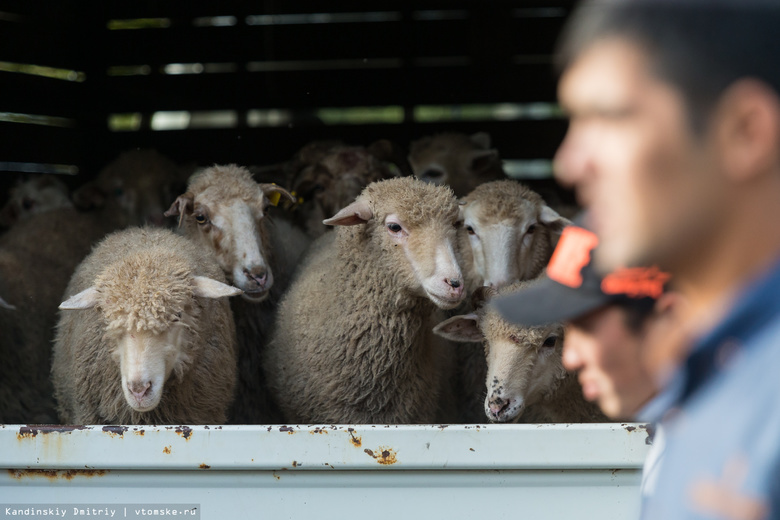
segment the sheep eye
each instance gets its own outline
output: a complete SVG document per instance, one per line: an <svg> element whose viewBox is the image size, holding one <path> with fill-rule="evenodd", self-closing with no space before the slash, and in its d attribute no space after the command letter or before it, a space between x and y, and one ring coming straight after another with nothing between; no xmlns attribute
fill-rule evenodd
<svg viewBox="0 0 780 520"><path fill-rule="evenodd" d="M536 228L536 224L531 224L528 228L526 233L529 235L533 234L535 232Z"/></svg>
<svg viewBox="0 0 780 520"><path fill-rule="evenodd" d="M553 335L546 338L543 344L543 347L553 347L556 345L558 337Z"/></svg>
<svg viewBox="0 0 780 520"><path fill-rule="evenodd" d="M474 235L476 234L472 226L468 225L467 227L466 225L466 229L469 235Z"/></svg>
<svg viewBox="0 0 780 520"><path fill-rule="evenodd" d="M207 222L207 218L202 214L197 214L195 217L196 222L201 225L206 223Z"/></svg>
<svg viewBox="0 0 780 520"><path fill-rule="evenodd" d="M389 230L393 233L397 233L401 231L402 231L402 227L399 224L395 223L391 223L387 224L388 231Z"/></svg>
<svg viewBox="0 0 780 520"><path fill-rule="evenodd" d="M431 169L424 171L421 176L421 177L431 179L438 179L442 177L443 176L443 172L439 170Z"/></svg>

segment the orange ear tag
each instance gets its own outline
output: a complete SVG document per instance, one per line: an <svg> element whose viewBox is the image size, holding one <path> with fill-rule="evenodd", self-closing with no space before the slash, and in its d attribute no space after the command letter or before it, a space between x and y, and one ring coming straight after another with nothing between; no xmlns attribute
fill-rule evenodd
<svg viewBox="0 0 780 520"><path fill-rule="evenodd" d="M568 226L563 230L557 246L551 258L547 268L547 274L550 279L572 288L579 288L583 282L581 271L590 261L592 250L598 245L598 237L590 231L576 226Z"/></svg>

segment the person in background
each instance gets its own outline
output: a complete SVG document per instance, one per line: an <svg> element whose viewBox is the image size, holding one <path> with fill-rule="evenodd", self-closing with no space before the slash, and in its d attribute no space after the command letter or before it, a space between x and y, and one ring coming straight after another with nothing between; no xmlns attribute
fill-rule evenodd
<svg viewBox="0 0 780 520"><path fill-rule="evenodd" d="M553 322L565 322L563 362L566 369L577 373L586 399L597 403L606 416L614 420L643 420L655 403L660 382L665 380L669 368L653 356L659 342L664 344L670 332L676 330L679 310L684 303L678 292L668 290L670 275L655 268L618 269L601 277L594 268L592 260L599 238L590 231L578 226L568 226L563 232L542 280L526 289L497 299L493 304L506 320L523 325L532 326ZM653 424L648 429L653 435L653 446L643 473L642 494L652 494L663 444L662 434Z"/></svg>
<svg viewBox="0 0 780 520"><path fill-rule="evenodd" d="M684 323L675 332L673 341L654 349L657 362L678 368L668 373L656 419L661 419L668 443L658 470L656 491L643 503L643 517L667 520L689 518L750 519L780 518L780 379L774 375L780 370L780 65L780 2L763 0L608 0L582 3L569 20L560 45L559 99L572 119L555 160L555 176L563 184L575 187L579 201L588 211L587 225L599 238L599 248L594 253L594 267L605 273L620 267L655 265L670 273L687 302Z"/></svg>

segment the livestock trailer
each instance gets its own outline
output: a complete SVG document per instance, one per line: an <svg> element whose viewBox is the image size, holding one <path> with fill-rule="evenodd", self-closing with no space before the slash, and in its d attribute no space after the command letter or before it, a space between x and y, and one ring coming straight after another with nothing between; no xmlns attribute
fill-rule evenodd
<svg viewBox="0 0 780 520"><path fill-rule="evenodd" d="M0 189L5 190L24 172L58 173L72 188L91 178L119 153L132 148L154 148L181 163L273 164L285 160L310 140L336 138L355 145L386 137L404 146L415 138L443 131L488 132L512 176L550 185L551 160L568 124L555 103L555 75L551 62L553 44L572 6L572 1L357 0L312 1L240 0L172 2L151 0L4 0L0 13ZM77 426L0 425L0 518L193 516L199 518L461 518L476 515L504 518L632 518L638 513L640 469L650 441L642 424L475 425L277 425Z"/></svg>

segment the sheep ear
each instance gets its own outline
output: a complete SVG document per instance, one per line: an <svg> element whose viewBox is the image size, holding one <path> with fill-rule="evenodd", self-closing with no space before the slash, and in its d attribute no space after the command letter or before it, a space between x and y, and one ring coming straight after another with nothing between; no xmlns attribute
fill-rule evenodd
<svg viewBox="0 0 780 520"><path fill-rule="evenodd" d="M373 217L373 213L367 201L361 200L357 200L341 210L334 216L328 219L324 220L322 224L336 226L349 226L363 224Z"/></svg>
<svg viewBox="0 0 780 520"><path fill-rule="evenodd" d="M197 296L207 298L217 298L234 296L244 293L241 289L234 287L207 277L199 276L194 276L194 295Z"/></svg>
<svg viewBox="0 0 780 520"><path fill-rule="evenodd" d="M260 185L261 190L272 206L278 206L281 197L283 196L288 199L291 204L295 204L296 200L288 191L283 188L272 183L269 184L265 183Z"/></svg>
<svg viewBox="0 0 780 520"><path fill-rule="evenodd" d="M16 310L15 306L8 303L3 299L0 296L0 308L3 308L9 310Z"/></svg>
<svg viewBox="0 0 780 520"><path fill-rule="evenodd" d="M486 169L498 159L498 153L496 149L490 149L486 150L476 150L470 153L470 169L475 172L480 172Z"/></svg>
<svg viewBox="0 0 780 520"><path fill-rule="evenodd" d="M561 216L554 210L545 204L541 210L539 220L555 234L560 235L563 229L567 226L572 224L571 221Z"/></svg>
<svg viewBox="0 0 780 520"><path fill-rule="evenodd" d="M470 141L477 146L484 149L489 149L491 145L491 139L490 135L486 132L478 132L470 135Z"/></svg>
<svg viewBox="0 0 780 520"><path fill-rule="evenodd" d="M187 192L178 197L173 203L168 210L164 212L164 216L168 217L175 216L179 216L178 222L178 226L181 227L181 224L185 215L191 213L194 205L194 194Z"/></svg>
<svg viewBox="0 0 780 520"><path fill-rule="evenodd" d="M484 341L484 337L477 324L477 314L471 314L454 316L438 324L433 330L434 334L456 342L480 342Z"/></svg>
<svg viewBox="0 0 780 520"><path fill-rule="evenodd" d="M59 305L59 309L66 310L71 310L86 309L94 307L98 303L99 293L95 287L91 287L86 289L71 297Z"/></svg>

